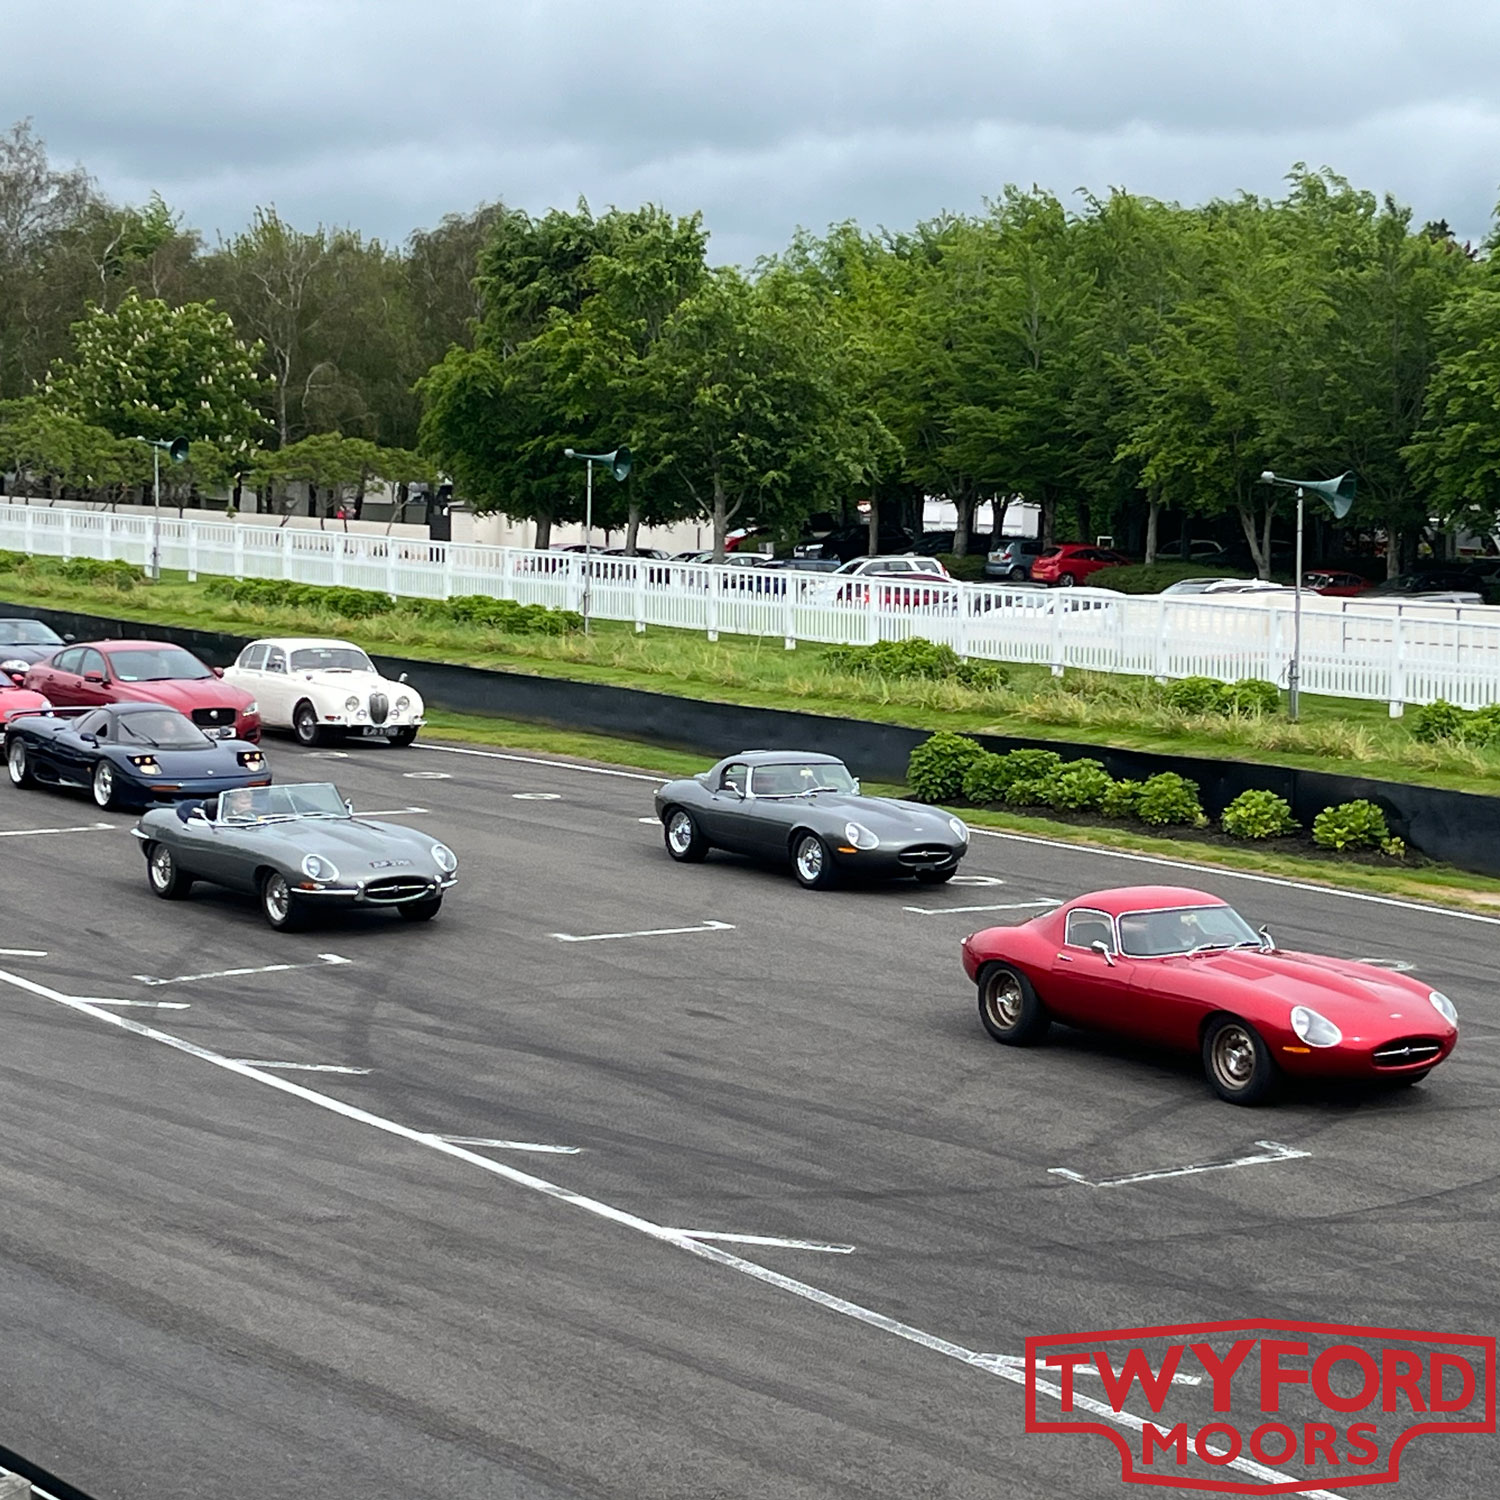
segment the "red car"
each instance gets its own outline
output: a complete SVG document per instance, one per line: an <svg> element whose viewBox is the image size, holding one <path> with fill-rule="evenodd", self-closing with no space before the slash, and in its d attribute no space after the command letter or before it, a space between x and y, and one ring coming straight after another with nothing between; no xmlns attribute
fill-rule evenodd
<svg viewBox="0 0 1500 1500"><path fill-rule="evenodd" d="M248 692L220 680L220 674L180 647L157 640L112 640L71 646L30 667L23 686L46 696L57 707L93 707L116 702L155 702L179 710L206 731L257 743L262 727L257 704Z"/></svg>
<svg viewBox="0 0 1500 1500"><path fill-rule="evenodd" d="M877 608L884 610L920 608L954 611L960 606L960 582L944 575L906 572L867 572L839 588L837 597L840 602L868 604L873 593ZM877 584L866 580L881 580Z"/></svg>
<svg viewBox="0 0 1500 1500"><path fill-rule="evenodd" d="M1130 564L1133 560L1119 552L1093 546L1069 543L1056 546L1040 554L1031 565L1031 577L1033 581L1057 586L1075 586L1085 584L1092 575L1102 569Z"/></svg>
<svg viewBox="0 0 1500 1500"><path fill-rule="evenodd" d="M1341 570L1317 570L1303 573L1303 587L1324 596L1335 597L1353 597L1365 593L1373 586L1371 580L1359 575Z"/></svg>
<svg viewBox="0 0 1500 1500"><path fill-rule="evenodd" d="M1450 1054L1458 1038L1457 1013L1450 999L1410 976L1359 962L1279 950L1264 928L1258 932L1224 900L1198 890L1147 886L1093 892L1020 926L993 928L973 934L962 945L964 968L977 985L980 1018L994 1040L1018 1046L1040 1041L1053 1020L1200 1053L1209 1082L1221 1099L1252 1105L1271 1096L1282 1074L1417 1082Z"/></svg>
<svg viewBox="0 0 1500 1500"><path fill-rule="evenodd" d="M52 707L48 699L41 694L13 684L11 680L0 677L0 726L4 725L14 714L44 712Z"/></svg>

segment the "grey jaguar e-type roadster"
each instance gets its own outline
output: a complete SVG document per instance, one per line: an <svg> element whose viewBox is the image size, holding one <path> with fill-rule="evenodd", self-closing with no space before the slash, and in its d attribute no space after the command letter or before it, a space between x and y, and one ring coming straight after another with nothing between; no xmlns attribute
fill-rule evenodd
<svg viewBox="0 0 1500 1500"><path fill-rule="evenodd" d="M438 914L445 892L457 882L457 858L446 845L414 829L360 817L330 782L232 789L211 800L148 811L133 830L145 854L150 889L162 899L181 899L198 879L256 894L267 922L278 931L297 928L320 906L388 906L409 921L426 921Z"/></svg>
<svg viewBox="0 0 1500 1500"><path fill-rule="evenodd" d="M665 783L654 800L670 857L683 862L700 862L713 847L782 862L789 861L799 881L807 888L825 888L844 874L888 878L906 876L931 885L951 880L969 846L969 831L963 822L941 810L908 801L865 796L844 764L835 757L807 752L761 750L731 755L700 776Z"/></svg>

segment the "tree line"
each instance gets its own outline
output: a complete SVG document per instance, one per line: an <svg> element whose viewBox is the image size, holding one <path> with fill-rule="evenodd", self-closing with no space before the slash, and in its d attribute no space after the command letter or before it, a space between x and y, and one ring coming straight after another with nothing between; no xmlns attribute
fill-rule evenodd
<svg viewBox="0 0 1500 1500"><path fill-rule="evenodd" d="M0 467L33 481L110 495L149 477L147 438L190 437L193 456L174 482L205 492L305 479L325 506L360 497L376 477L404 486L448 476L473 506L531 520L544 547L553 524L583 518L583 467L563 453L631 446L637 465L626 484L595 484L595 522L619 529L692 517L712 526L717 548L736 526L794 537L815 512L851 517L863 501L873 548L884 520L919 522L924 496L955 504L959 553L1017 498L1038 506L1045 539L1112 534L1151 560L1202 522L1234 527L1262 573L1287 495L1258 483L1263 469L1318 478L1352 469L1361 489L1349 532L1383 537L1392 572L1450 527L1490 531L1500 518L1500 291L1491 254L1326 170L1292 169L1279 199L1244 194L1190 207L1116 191L1069 206L1047 190L1006 188L978 215L945 215L897 232L837 224L745 269L711 265L702 216L588 207L531 215L496 200L390 245L347 228L297 229L263 206L242 231L210 245L164 203L113 205L80 167L59 168L25 122L0 138Z"/></svg>

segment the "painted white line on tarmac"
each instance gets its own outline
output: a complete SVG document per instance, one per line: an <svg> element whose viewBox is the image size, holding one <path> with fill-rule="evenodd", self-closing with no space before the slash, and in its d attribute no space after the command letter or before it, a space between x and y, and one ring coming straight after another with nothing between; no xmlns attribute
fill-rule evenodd
<svg viewBox="0 0 1500 1500"><path fill-rule="evenodd" d="M119 828L125 825L102 822L96 822L88 825L84 825L0 831L0 838L39 836L110 830Z"/></svg>
<svg viewBox="0 0 1500 1500"><path fill-rule="evenodd" d="M1077 1184L1094 1188L1109 1188L1249 1166L1309 1158L1313 1153L1266 1140L1260 1140L1254 1143L1263 1149L1263 1153L1238 1158L1206 1162L1181 1167L1141 1172L1097 1180L1091 1180L1069 1169L1061 1168L1048 1169L1051 1175L1057 1175Z"/></svg>
<svg viewBox="0 0 1500 1500"><path fill-rule="evenodd" d="M173 1002L97 997L88 997L86 1003L93 1005L180 1010L191 1008L189 1002Z"/></svg>
<svg viewBox="0 0 1500 1500"><path fill-rule="evenodd" d="M357 809L353 815L354 819L400 816L410 814L425 814L429 812L428 808L417 806L407 806L398 808L373 810Z"/></svg>
<svg viewBox="0 0 1500 1500"><path fill-rule="evenodd" d="M649 817L640 817L637 821L642 824L651 825L655 825L659 824L661 820L654 816Z"/></svg>
<svg viewBox="0 0 1500 1500"><path fill-rule="evenodd" d="M150 986L159 986L217 979L322 967L328 965L347 965L353 961L332 953L318 954L319 963L285 963L208 972L168 978L160 978L144 975L131 976L138 982Z"/></svg>
<svg viewBox="0 0 1500 1500"><path fill-rule="evenodd" d="M349 752L329 751L315 751L309 753L308 758L343 759L350 759Z"/></svg>
<svg viewBox="0 0 1500 1500"><path fill-rule="evenodd" d="M583 765L567 761L546 759L503 752L421 743L411 748L438 753L449 753L502 760L511 762L598 775L649 782L660 785L664 784L671 778L604 767Z"/></svg>
<svg viewBox="0 0 1500 1500"><path fill-rule="evenodd" d="M265 1069L355 1075L367 1075L372 1070L365 1068L355 1068L339 1065L316 1064L269 1060L237 1059L228 1060L247 1069Z"/></svg>
<svg viewBox="0 0 1500 1500"><path fill-rule="evenodd" d="M1078 854L1192 871L1203 874L1330 896L1426 914L1439 914L1462 920L1500 926L1500 917L1347 889L1192 862L1068 842L971 826L971 834L1050 848Z"/></svg>
<svg viewBox="0 0 1500 1500"><path fill-rule="evenodd" d="M926 908L914 906L904 906L903 910L910 913L928 915L959 914L1021 910L1055 907L1063 904L1060 900L1049 898L1040 900L1015 903L934 908Z"/></svg>
<svg viewBox="0 0 1500 1500"><path fill-rule="evenodd" d="M512 794L513 800L536 800L540 801L561 800L562 794L547 792L523 792Z"/></svg>
<svg viewBox="0 0 1500 1500"><path fill-rule="evenodd" d="M950 878L948 885L955 887L999 887L1007 882L1001 878L985 875L967 875L959 874Z"/></svg>
<svg viewBox="0 0 1500 1500"><path fill-rule="evenodd" d="M157 1029L98 1008L1 968L0 981L303 1101L341 1117L458 1160L516 1185L657 1241L919 1347L1024 1387L1028 1383L1024 1365L999 1363L1008 1357L980 1353L707 1243L490 1158L416 1130L257 1068L254 1064L232 1059ZM1143 1431L1145 1420L1073 1391L1073 1405L1135 1432ZM1223 1465L1267 1480L1291 1483L1294 1477L1238 1456ZM1037 1392L1061 1400L1061 1387L1037 1377L1031 1384ZM1329 1492L1317 1491L1309 1500L1339 1500Z"/></svg>
<svg viewBox="0 0 1500 1500"><path fill-rule="evenodd" d="M497 1139L443 1136L435 1138L454 1145L471 1146L536 1153L569 1155L580 1154L581 1148L572 1146Z"/></svg>
<svg viewBox="0 0 1500 1500"><path fill-rule="evenodd" d="M42 958L48 956L46 950L37 950L0 948L0 955L14 957Z"/></svg>
<svg viewBox="0 0 1500 1500"><path fill-rule="evenodd" d="M698 1230L679 1229L674 1231L694 1241L711 1241L781 1248L841 1255L854 1253L856 1247L852 1245L810 1241L770 1236Z"/></svg>
<svg viewBox="0 0 1500 1500"><path fill-rule="evenodd" d="M576 935L564 933L550 934L557 940L574 943L612 940L734 930L734 925L714 920L693 926L623 932Z"/></svg>
<svg viewBox="0 0 1500 1500"><path fill-rule="evenodd" d="M435 771L416 771L403 773L403 779L430 780L441 780L452 779L450 773Z"/></svg>

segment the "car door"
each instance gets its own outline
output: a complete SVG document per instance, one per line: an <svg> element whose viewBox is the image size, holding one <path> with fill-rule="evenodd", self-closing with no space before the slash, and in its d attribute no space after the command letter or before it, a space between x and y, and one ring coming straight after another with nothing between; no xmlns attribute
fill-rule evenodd
<svg viewBox="0 0 1500 1500"><path fill-rule="evenodd" d="M49 662L39 666L27 675L28 685L47 696L54 705L60 707L78 706L80 699L78 695L81 686L81 664L85 653L83 648L75 647L59 653Z"/></svg>
<svg viewBox="0 0 1500 1500"><path fill-rule="evenodd" d="M101 736L108 738L110 716L101 709L82 715L49 737L46 753L58 778L79 785L87 785L92 779L94 764L98 758L97 745Z"/></svg>
<svg viewBox="0 0 1500 1500"><path fill-rule="evenodd" d="M753 846L753 835L745 815L749 785L749 768L745 762L732 762L724 767L710 791L710 795L701 815L705 831L711 842L727 849L747 851Z"/></svg>
<svg viewBox="0 0 1500 1500"><path fill-rule="evenodd" d="M1119 953L1112 919L1107 913L1089 908L1076 908L1067 914L1063 946L1057 952L1051 964L1052 980L1046 1000L1062 1019L1100 1030L1129 1034L1135 1032L1129 994L1134 964ZM1096 941L1105 943L1108 953L1100 953L1092 947Z"/></svg>
<svg viewBox="0 0 1500 1500"><path fill-rule="evenodd" d="M115 694L111 675L104 653L92 648L84 648L76 690L78 703L83 706L100 706L115 701Z"/></svg>
<svg viewBox="0 0 1500 1500"><path fill-rule="evenodd" d="M805 808L805 799L794 799L787 794L796 790L796 767L770 765L751 768L749 785L750 795L742 806L741 819L747 849L758 856L768 858L784 858L788 852L790 834ZM786 779L790 770L792 780Z"/></svg>
<svg viewBox="0 0 1500 1500"><path fill-rule="evenodd" d="M289 674L287 652L281 646L271 645L267 650L263 669L259 675L258 699L263 723L273 724L279 727L290 727L291 719L293 685Z"/></svg>

